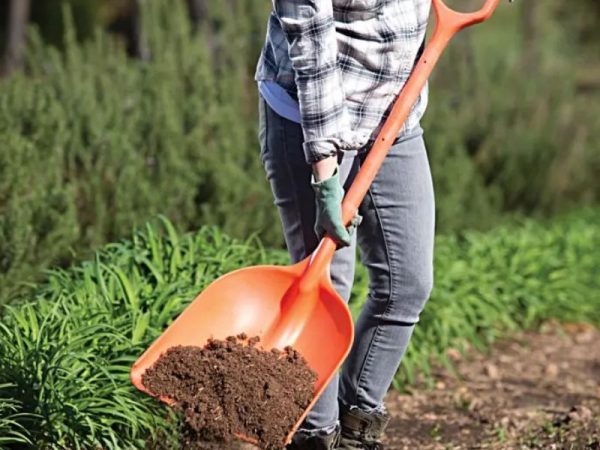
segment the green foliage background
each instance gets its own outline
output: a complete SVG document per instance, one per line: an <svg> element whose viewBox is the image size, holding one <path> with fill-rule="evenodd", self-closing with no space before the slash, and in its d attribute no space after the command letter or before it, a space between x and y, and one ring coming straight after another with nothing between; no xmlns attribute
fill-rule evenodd
<svg viewBox="0 0 600 450"><path fill-rule="evenodd" d="M248 68L256 57L246 12L249 2L238 2L240 23L226 19L223 7L213 9L213 23L193 33L182 2L148 2L143 16L152 57L148 63L129 59L118 42L100 30L91 42L77 43L72 25L68 25L63 53L47 45L34 32L30 43L26 74L17 74L1 84L0 99L0 291L14 290L15 283L53 262L66 263L80 252L129 233L133 227L160 211L188 229L206 223L218 224L238 236L259 230L268 243L280 240L276 215L258 158L255 128L256 92L250 88ZM212 27L218 27L219 33L213 36Z"/></svg>
<svg viewBox="0 0 600 450"><path fill-rule="evenodd" d="M51 264L66 265L87 255L90 249L129 234L131 230L160 211L185 230L213 223L238 238L257 233L268 246L283 246L279 221L259 159L256 132L256 87L252 77L264 33L270 2L207 0L209 14L196 27L191 24L183 1L151 0L143 3L143 31L151 57L147 62L128 58L122 41L91 25L101 23L113 1L101 4L85 0L56 1L48 3L64 36L59 49L49 43L58 41L57 24L42 25L43 37L32 29L25 71L0 82L0 303L21 292ZM493 20L460 36L445 55L433 78L430 105L424 124L436 186L438 231L447 232L473 228L486 229L519 215L545 216L577 206L599 202L600 132L598 92L593 82L596 29L590 21L598 9L594 2L580 2L566 9L562 2L551 0L538 7L537 34L533 44L527 41L521 21L523 2L501 6ZM73 25L68 12L55 13L60 3L70 3L79 22Z"/></svg>

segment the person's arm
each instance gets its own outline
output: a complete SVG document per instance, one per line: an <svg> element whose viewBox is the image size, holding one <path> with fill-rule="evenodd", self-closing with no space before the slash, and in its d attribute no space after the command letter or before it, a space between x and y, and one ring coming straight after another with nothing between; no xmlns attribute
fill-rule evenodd
<svg viewBox="0 0 600 450"><path fill-rule="evenodd" d="M348 149L360 146L351 130L344 104L345 100L341 72L337 64L337 40L331 0L273 0L274 12L280 22L288 44L288 52L294 70L304 141L303 146L306 162L312 165L314 175L311 184L315 192L316 208L315 232L319 238L327 232L341 246L351 245L350 234L342 222L341 207L344 191L341 185L337 168L337 154L339 150Z"/></svg>
<svg viewBox="0 0 600 450"><path fill-rule="evenodd" d="M316 181L320 181L328 178L332 176L336 169L338 165L336 156L331 156L313 163L312 166L313 173Z"/></svg>
<svg viewBox="0 0 600 450"><path fill-rule="evenodd" d="M319 179L332 175L335 166L332 161L339 150L348 149L359 144L351 141L356 138L351 131L348 117L344 105L344 95L341 72L337 64L337 41L331 0L273 0L274 12L280 22L288 43L288 51L295 75L304 141L303 147L307 163L312 164L319 163L313 167ZM326 159L330 162L317 163Z"/></svg>

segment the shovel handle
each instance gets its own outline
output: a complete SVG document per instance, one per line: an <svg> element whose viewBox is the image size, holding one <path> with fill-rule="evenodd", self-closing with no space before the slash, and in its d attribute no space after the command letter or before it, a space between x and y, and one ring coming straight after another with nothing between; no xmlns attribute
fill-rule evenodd
<svg viewBox="0 0 600 450"><path fill-rule="evenodd" d="M434 33L395 102L391 111L345 197L342 204L342 218L344 223L348 224L355 214L384 160L392 144L406 120L414 104L418 98L440 56L450 40L457 32L471 25L485 21L491 16L501 0L486 0L481 9L471 13L464 13L455 11L450 8L441 0L432 0L436 21ZM326 235L321 241L311 258L311 262L301 284L307 289L311 288L327 268L336 249L336 245L332 238Z"/></svg>

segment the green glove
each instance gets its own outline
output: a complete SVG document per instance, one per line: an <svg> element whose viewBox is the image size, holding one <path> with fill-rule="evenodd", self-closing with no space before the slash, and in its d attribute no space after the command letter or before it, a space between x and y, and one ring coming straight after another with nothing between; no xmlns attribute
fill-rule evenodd
<svg viewBox="0 0 600 450"><path fill-rule="evenodd" d="M360 218L357 214L347 230L342 221L341 205L344 195L344 191L340 183L337 167L332 177L316 182L313 175L311 183L316 196L316 220L314 228L316 234L320 238L326 233L332 237L340 247L350 246L351 240L351 234L360 222Z"/></svg>

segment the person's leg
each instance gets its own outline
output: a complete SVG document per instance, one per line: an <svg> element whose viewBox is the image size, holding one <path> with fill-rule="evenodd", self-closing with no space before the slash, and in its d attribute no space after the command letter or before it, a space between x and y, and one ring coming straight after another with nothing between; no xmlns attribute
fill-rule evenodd
<svg viewBox="0 0 600 450"><path fill-rule="evenodd" d="M368 270L370 280L368 297L355 326L355 339L350 353L343 366L341 377L339 397L344 410L356 410L367 413L384 413L383 400L401 361L416 323L432 289L433 279L434 197L429 164L420 129L393 145L359 210L363 218L357 232L361 258ZM355 423L364 417L359 414L349 422Z"/></svg>
<svg viewBox="0 0 600 450"><path fill-rule="evenodd" d="M293 262L297 262L309 255L319 244L313 229L315 218L315 199L313 190L310 184L311 168L305 161L302 146L303 138L301 126L276 114L263 99L259 97L259 139L261 147L261 159L274 196L274 203L278 208L289 253ZM300 431L305 432L330 432L335 429L338 421L338 377L336 374L307 416ZM349 298L354 276L356 233L354 233L351 246L336 251L331 266L332 284L347 303ZM346 154L340 162L340 180L348 180L355 171L358 162L355 152Z"/></svg>

